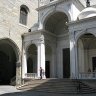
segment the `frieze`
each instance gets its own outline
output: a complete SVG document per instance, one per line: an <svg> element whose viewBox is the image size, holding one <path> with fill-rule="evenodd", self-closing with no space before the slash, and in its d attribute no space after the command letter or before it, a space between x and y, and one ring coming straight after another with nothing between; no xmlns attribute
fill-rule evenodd
<svg viewBox="0 0 96 96"><path fill-rule="evenodd" d="M93 28L87 28L80 30L78 30L70 32L71 37L72 35L75 36L75 39L79 37L84 34L89 33L96 35L96 27L91 27Z"/></svg>
<svg viewBox="0 0 96 96"><path fill-rule="evenodd" d="M65 2L63 3L67 2L71 0L52 0L54 1L46 0L39 0L39 5L40 9L44 7L45 8L47 6L59 4L63 2Z"/></svg>
<svg viewBox="0 0 96 96"><path fill-rule="evenodd" d="M39 44L44 43L44 40L40 39L33 39L35 40L30 40L25 42L25 48L26 48L32 44L35 44L37 46Z"/></svg>
<svg viewBox="0 0 96 96"><path fill-rule="evenodd" d="M89 28L96 27L96 19L95 21L96 17L92 18L90 18L84 19L79 21L71 22L67 25L69 25L69 30L72 31L83 30L85 27L86 29Z"/></svg>

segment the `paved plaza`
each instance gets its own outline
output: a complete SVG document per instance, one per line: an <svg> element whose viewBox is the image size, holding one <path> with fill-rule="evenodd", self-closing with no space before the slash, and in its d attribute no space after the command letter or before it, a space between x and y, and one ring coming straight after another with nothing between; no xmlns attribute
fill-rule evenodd
<svg viewBox="0 0 96 96"><path fill-rule="evenodd" d="M0 96L51 96L49 95L54 96L96 96L96 94L91 93L93 94L72 94L74 95L70 94L61 94L53 93L39 92L31 91L33 90L23 91L18 90L13 86L0 86Z"/></svg>

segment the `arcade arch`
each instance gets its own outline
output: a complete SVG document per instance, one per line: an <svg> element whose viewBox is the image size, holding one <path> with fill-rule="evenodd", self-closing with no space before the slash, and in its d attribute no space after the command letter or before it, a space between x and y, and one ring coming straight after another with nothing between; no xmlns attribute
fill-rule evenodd
<svg viewBox="0 0 96 96"><path fill-rule="evenodd" d="M92 71L93 73L96 67L96 63L95 65L96 61L96 45L95 41L96 43L96 38L93 34L89 33L85 33L87 34L82 34L84 35L80 36L77 42L77 52L78 56L77 54L78 59L77 62L78 60L78 65L79 73L87 73L90 68L91 73Z"/></svg>
<svg viewBox="0 0 96 96"><path fill-rule="evenodd" d="M46 47L45 51L45 53L48 48L49 51L50 48L50 56L51 59L50 66L53 66L49 68L51 68L50 71L51 73L51 70L54 70L55 74L54 76L58 77L59 78L69 78L70 72L71 71L67 71L65 72L69 72L69 74L67 75L66 75L64 70L67 68L64 67L67 65L69 66L67 66L68 68L66 69L71 70L70 69L70 51L68 46L69 44L69 34L68 27L66 23L69 21L67 15L65 13L61 12L54 12L54 13L49 16L49 14L46 18L43 25L44 25L44 28L47 32L48 33L50 34L51 32L51 36L47 37L51 39L49 40L48 41L48 42L52 43L51 44L51 48L55 48L54 50L54 54L52 51L52 49L51 50L50 47L48 47L46 43L47 42L47 40L45 37L45 47L46 45L45 49ZM68 56L67 60L65 57L64 59L64 54L65 56L68 52ZM48 54L46 52L46 58L47 58ZM56 55L56 56L54 55L55 53ZM64 64L67 63L69 64ZM57 75L58 73L58 76L55 75ZM49 43L48 45L50 45ZM48 61L47 63L49 63ZM55 64L52 64L53 63ZM55 67L57 68L54 68Z"/></svg>
<svg viewBox="0 0 96 96"><path fill-rule="evenodd" d="M9 39L4 39L0 40L0 84L4 84L3 85L12 83L11 80L13 77L16 77L16 64L19 60L19 50L13 41Z"/></svg>
<svg viewBox="0 0 96 96"><path fill-rule="evenodd" d="M27 52L27 73L37 73L37 48L35 44L32 44L28 47Z"/></svg>
<svg viewBox="0 0 96 96"><path fill-rule="evenodd" d="M52 33L56 35L60 35L65 33L68 32L68 26L65 24L68 22L68 18L66 14L62 12L55 12L55 13L51 15L51 16L46 19L45 20L44 25L44 29L47 30L47 31Z"/></svg>

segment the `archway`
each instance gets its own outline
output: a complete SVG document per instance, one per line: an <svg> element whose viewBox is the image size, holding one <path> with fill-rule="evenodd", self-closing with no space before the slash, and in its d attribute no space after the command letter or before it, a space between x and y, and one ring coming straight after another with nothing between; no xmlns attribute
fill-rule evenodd
<svg viewBox="0 0 96 96"><path fill-rule="evenodd" d="M62 12L57 12L53 14L49 17L45 19L44 26L45 30L47 30L47 31L52 33L56 35L66 34L67 31L68 33L68 26L65 24L68 22L68 18L66 14Z"/></svg>
<svg viewBox="0 0 96 96"><path fill-rule="evenodd" d="M28 51L26 52L28 52L27 57L27 73L37 73L37 48L35 44L32 44L28 47Z"/></svg>
<svg viewBox="0 0 96 96"><path fill-rule="evenodd" d="M50 59L52 59L51 62L52 67L50 67L54 74L56 74L53 76L61 78L67 78L71 76L65 76L64 77L65 73L66 72L67 75L67 72L71 73L70 72L70 69L68 66L70 66L70 51L68 50L63 50L69 48L69 34L68 34L69 32L68 27L66 23L68 22L68 17L65 13L61 12L54 12L54 13L50 15L47 17L46 18L44 22L44 27L48 34L49 32L50 36L49 37L45 36L48 38L50 38L50 40L48 40L45 38L46 41L45 40L45 44L47 42L50 42L46 44L52 43L51 44L51 47L54 48L54 52L51 52L50 50L52 58ZM66 69L66 65L63 64L67 62L67 61L69 62L67 67L68 67L68 69L69 71L67 71L64 70ZM63 55L66 55L67 53L68 57L67 59L63 57L65 56ZM45 49L50 49L50 47L49 47ZM49 63L49 61L46 62Z"/></svg>
<svg viewBox="0 0 96 96"><path fill-rule="evenodd" d="M88 73L90 69L90 72L94 72L94 71L96 67L96 45L95 41L96 43L96 38L93 34L89 33L85 34L84 34L78 39L77 44L77 53L78 55L77 54L78 58L77 62L78 60L78 65L79 73Z"/></svg>
<svg viewBox="0 0 96 96"><path fill-rule="evenodd" d="M10 40L8 39L2 39L4 40L0 40L0 84L4 85L8 84L7 85L13 82L11 82L12 78L14 78L16 75L16 63L19 57L17 50L17 48L15 44Z"/></svg>

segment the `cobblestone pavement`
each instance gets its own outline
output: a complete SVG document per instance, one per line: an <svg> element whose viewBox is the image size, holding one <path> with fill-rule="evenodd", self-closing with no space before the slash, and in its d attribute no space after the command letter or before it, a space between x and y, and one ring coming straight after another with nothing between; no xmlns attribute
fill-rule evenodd
<svg viewBox="0 0 96 96"><path fill-rule="evenodd" d="M31 90L27 91L23 91L17 90L16 89L14 86L0 86L0 96L96 96L96 94L72 94L74 95L70 94L69 95L67 94L61 94L51 93L39 92L35 92Z"/></svg>

